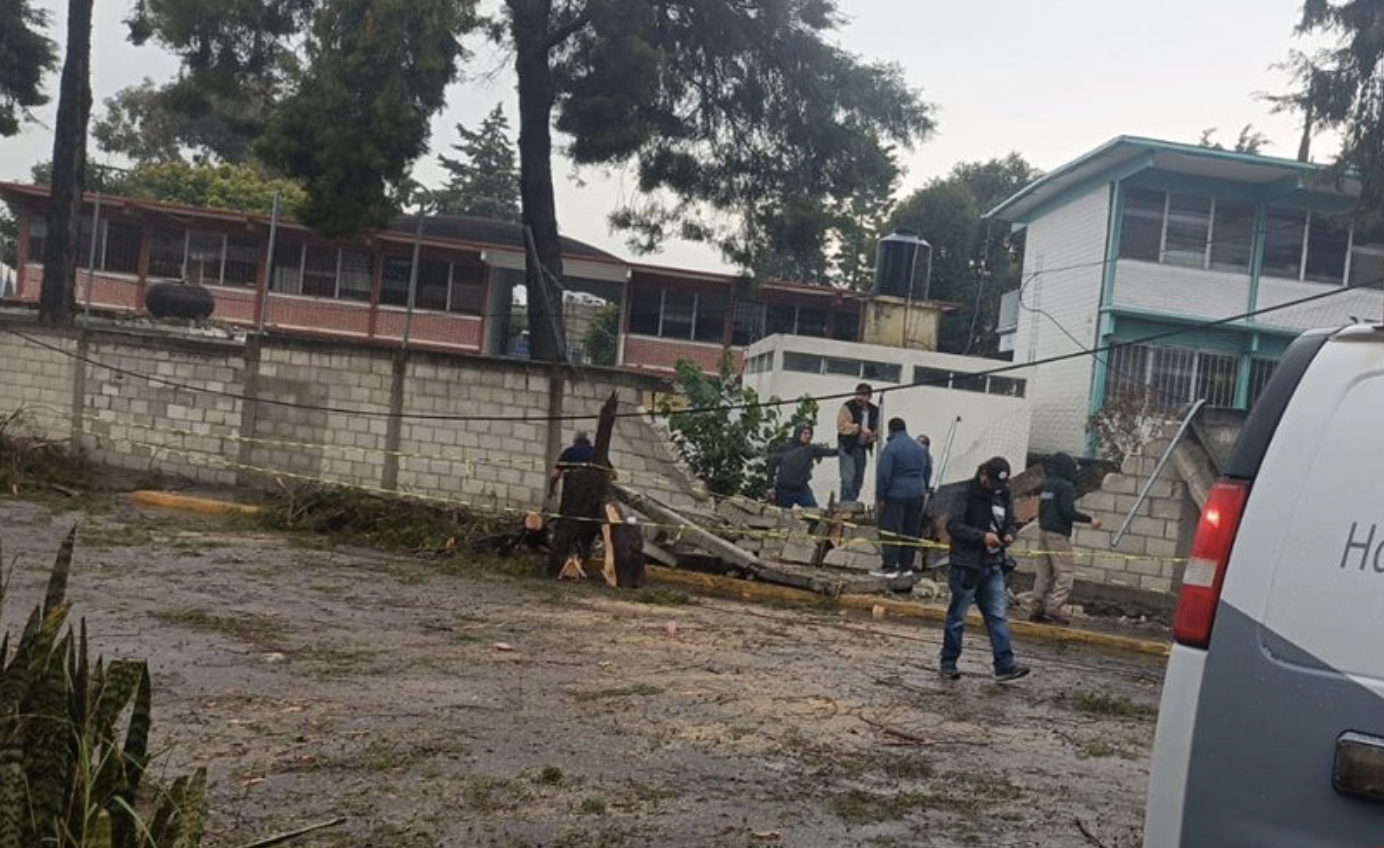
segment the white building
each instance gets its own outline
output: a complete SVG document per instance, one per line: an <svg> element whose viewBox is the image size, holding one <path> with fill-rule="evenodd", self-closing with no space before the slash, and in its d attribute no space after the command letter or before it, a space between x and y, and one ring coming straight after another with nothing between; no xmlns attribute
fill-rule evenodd
<svg viewBox="0 0 1384 848"><path fill-rule="evenodd" d="M1378 290L1350 290L1307 304L1244 318L1236 317L1326 291L1378 285L1384 272L1384 230L1365 231L1350 224L1359 183L1335 178L1321 165L1139 138L1120 137L1041 178L989 213L1027 232L1022 297L1012 302L1006 347L1018 363L1034 362L1117 343L1160 338L1093 357L1085 356L1035 367L1028 395L1033 407L1033 451L1087 452L1086 422L1111 399L1141 392L1168 411L1201 397L1213 405L1245 409L1252 405L1287 345L1305 329L1343 324L1353 317L1378 319L1384 311L1384 297ZM1233 319L1214 327L1202 326L1208 320Z"/></svg>
<svg viewBox="0 0 1384 848"><path fill-rule="evenodd" d="M934 487L970 478L981 463L995 455L1005 456L1016 470L1026 467L1030 425L1027 370L986 376L986 372L1007 366L1006 362L871 344L777 335L759 341L747 350L744 383L765 398L776 396L783 399L851 394L861 381L872 384L884 424L890 417L904 418L912 435L929 434L933 444ZM840 492L839 465L833 460L823 460L814 476L813 489L818 502L826 505L829 495ZM836 445L835 418L844 400L821 402L816 427L816 442ZM874 501L874 461L868 467L862 499Z"/></svg>

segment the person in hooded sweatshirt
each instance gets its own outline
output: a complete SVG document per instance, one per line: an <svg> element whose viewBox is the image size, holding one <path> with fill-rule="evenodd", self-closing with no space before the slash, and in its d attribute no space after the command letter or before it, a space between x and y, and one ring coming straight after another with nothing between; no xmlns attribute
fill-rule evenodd
<svg viewBox="0 0 1384 848"><path fill-rule="evenodd" d="M1040 547L1044 553L1038 561L1031 621L1066 625L1071 623L1062 611L1070 596L1074 583L1075 565L1072 557L1071 534L1075 523L1089 524L1099 530L1102 522L1078 510L1076 504L1077 463L1067 453L1056 453L1051 460L1052 473L1045 482L1040 497Z"/></svg>
<svg viewBox="0 0 1384 848"><path fill-rule="evenodd" d="M918 551L918 538L922 524L924 503L930 480L930 459L926 448L908 435L904 419L894 418L888 422L888 440L881 453L876 471L876 498L883 563L881 569L871 575L891 579L913 572L914 559Z"/></svg>
<svg viewBox="0 0 1384 848"><path fill-rule="evenodd" d="M810 485L814 466L823 458L838 456L838 449L812 443L814 429L808 425L801 425L795 429L792 443L786 448L768 457L768 471L774 482L774 502L776 506L787 509L796 506L811 508L818 507Z"/></svg>

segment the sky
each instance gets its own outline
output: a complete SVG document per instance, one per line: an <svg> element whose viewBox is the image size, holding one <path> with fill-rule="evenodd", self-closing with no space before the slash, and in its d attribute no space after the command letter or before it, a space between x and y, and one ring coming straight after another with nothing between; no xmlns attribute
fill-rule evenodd
<svg viewBox="0 0 1384 848"><path fill-rule="evenodd" d="M1243 125L1251 124L1270 141L1264 153L1295 157L1299 132L1293 115L1275 115L1255 94L1284 90L1287 75L1272 67L1302 43L1292 35L1302 0L1024 0L838 0L847 23L836 37L845 48L870 60L896 63L935 110L937 132L903 157L907 170L899 193L905 194L948 172L955 164L1018 153L1045 171L1058 167L1118 135L1138 135L1194 143L1205 128L1219 127L1218 140L1231 146ZM134 0L97 1L93 41L93 92L97 103L147 76L161 81L175 74L176 62L154 45L136 48L126 43L123 20ZM605 217L629 195L633 183L620 174L588 169L576 174L569 164L556 163L559 219L565 234L629 257L622 235L608 230ZM517 127L513 78L502 50L478 42L464 78L450 88L447 108L433 120L433 153L454 144L456 123L474 126L499 102ZM31 123L18 137L0 140L0 180L26 180L31 164L51 155L51 130ZM700 269L721 269L720 257L703 245L674 243L650 261ZM443 175L432 154L418 163L415 175L426 184L440 184ZM62 22L62 0L36 0ZM37 113L51 127L54 105ZM1330 157L1330 145L1320 145L1315 156ZM48 87L55 94L58 81L55 74Z"/></svg>

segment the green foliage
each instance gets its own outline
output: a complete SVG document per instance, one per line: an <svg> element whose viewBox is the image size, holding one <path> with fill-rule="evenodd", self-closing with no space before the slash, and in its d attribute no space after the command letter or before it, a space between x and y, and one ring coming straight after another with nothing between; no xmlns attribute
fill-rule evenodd
<svg viewBox="0 0 1384 848"><path fill-rule="evenodd" d="M617 363L620 326L622 312L620 304L611 304L599 309L583 340L591 364L606 367L614 367Z"/></svg>
<svg viewBox="0 0 1384 848"><path fill-rule="evenodd" d="M274 101L251 90L230 95L198 89L189 78L183 78L160 87L147 78L142 83L123 89L104 101L104 113L92 126L93 137L101 151L125 157L138 164L153 163L188 157L197 162L217 161L240 162L249 160L252 142L262 132Z"/></svg>
<svg viewBox="0 0 1384 848"><path fill-rule="evenodd" d="M0 138L18 134L21 119L27 117L28 110L45 104L49 101L43 89L43 77L57 66L56 45L44 34L49 16L45 10L35 7L31 0L0 0Z"/></svg>
<svg viewBox="0 0 1384 848"><path fill-rule="evenodd" d="M329 535L340 541L413 550L454 550L461 542L492 535L507 528L503 520L485 518L460 510L408 499L384 497L337 487L308 485L280 489L260 513L258 520L271 529L296 531Z"/></svg>
<svg viewBox="0 0 1384 848"><path fill-rule="evenodd" d="M636 249L649 249L674 236L715 242L730 260L762 275L821 280L828 276L830 245L850 238L862 203L882 209L900 174L894 150L923 138L932 130L931 110L905 82L899 67L868 63L834 45L833 35L843 20L832 0L778 0L651 3L646 0L589 0L584 9L588 22L553 62L559 88L557 127L574 138L569 152L578 164L631 165L638 171L641 202L617 211L611 221L634 232Z"/></svg>
<svg viewBox="0 0 1384 848"><path fill-rule="evenodd" d="M1259 154L1270 140L1262 133L1254 129L1253 124L1246 124L1241 129L1233 148L1234 152L1250 154ZM1204 129L1199 139L1199 146L1219 150L1225 150L1224 145L1215 138L1219 128L1213 127Z"/></svg>
<svg viewBox="0 0 1384 848"><path fill-rule="evenodd" d="M695 364L684 361L677 366L676 386L688 410L723 410L719 412L678 413L672 402L664 401L660 410L667 414L673 440L683 457L712 493L723 496L741 495L756 499L764 498L773 486L765 465L768 455L789 444L794 426L815 423L818 409L816 402L807 397L800 400L790 419L784 421L780 405L760 405L759 395L734 374L731 361L727 355L718 376L710 378Z"/></svg>
<svg viewBox="0 0 1384 848"><path fill-rule="evenodd" d="M509 135L509 124L501 106L497 105L476 131L459 124L455 127L462 141L451 148L460 154L460 158L439 156L440 165L451 175L446 187L433 193L439 213L470 216L509 221L519 221L520 180L514 145Z"/></svg>
<svg viewBox="0 0 1384 848"><path fill-rule="evenodd" d="M939 347L943 352L994 355L999 347L995 324L1002 294L1019 287L1022 270L1022 238L1010 233L1004 225L983 219L982 215L1038 177L1040 173L1015 152L1004 158L958 165L944 178L936 179L901 202L891 218L890 228L903 227L915 230L934 247L931 298L958 303L959 310L944 317Z"/></svg>
<svg viewBox="0 0 1384 848"><path fill-rule="evenodd" d="M1303 110L1309 132L1334 129L1343 137L1339 165L1355 172L1362 180L1361 208L1377 216L1384 205L1384 5L1378 0L1305 0L1299 34L1320 39L1332 39L1331 46L1296 63L1298 69L1296 103Z"/></svg>
<svg viewBox="0 0 1384 848"><path fill-rule="evenodd" d="M319 11L307 49L310 65L298 89L277 108L257 148L265 162L304 182L309 196L298 217L305 223L328 235L350 235L386 221L396 210L390 194L407 179L410 164L426 151L430 116L442 108L446 86L454 79L462 50L457 34L468 30L474 22L472 5L451 0L336 0Z"/></svg>
<svg viewBox="0 0 1384 848"><path fill-rule="evenodd" d="M276 193L281 196L281 211L291 214L306 203L306 193L300 185L290 180L270 177L257 167L245 164L190 163L179 159L141 164L128 171L92 169L89 190L99 189L105 194L201 207L270 214ZM32 179L36 184L47 185L51 178L51 166L46 162L34 166Z"/></svg>
<svg viewBox="0 0 1384 848"><path fill-rule="evenodd" d="M68 623L67 583L76 537L75 526L64 542L49 579L44 602L32 612L13 653L0 651L6 662L0 673L0 848L25 848L42 845L58 848L195 848L200 842L206 804L206 771L178 781L149 804L139 800L152 794L142 789L149 758L152 696L149 672L145 662L90 660L85 622L75 633ZM7 650L12 636L7 632L3 640Z"/></svg>
<svg viewBox="0 0 1384 848"><path fill-rule="evenodd" d="M0 266L7 266L11 268L17 268L18 258L18 249L19 227L17 218L7 205L0 205Z"/></svg>

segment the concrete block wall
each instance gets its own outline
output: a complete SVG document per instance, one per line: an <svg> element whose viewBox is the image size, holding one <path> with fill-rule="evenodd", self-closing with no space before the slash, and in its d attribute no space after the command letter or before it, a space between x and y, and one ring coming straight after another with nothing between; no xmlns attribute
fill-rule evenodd
<svg viewBox="0 0 1384 848"><path fill-rule="evenodd" d="M308 479L436 496L490 508L529 510L541 506L552 462L550 444L568 445L575 429L594 431L596 420L549 422L551 380L547 365L441 353L421 353L283 337L208 339L183 333L102 326L85 333L38 327L29 316L0 314L0 418L24 407L30 431L50 439L70 439L77 423L76 443L97 461L117 467L176 475L203 485L269 486L277 476L293 482ZM622 478L677 508L692 508L694 483L661 430L644 416L618 419L611 457ZM563 383L562 415L595 415L612 391L620 393L623 413L633 412L644 397L665 386L655 378L589 368ZM32 345L8 331L16 330L56 349ZM464 420L434 420L425 416L455 416ZM391 407L406 415L391 421ZM99 364L78 365L81 356Z"/></svg>
<svg viewBox="0 0 1384 848"><path fill-rule="evenodd" d="M1112 549L1110 544L1170 442L1178 424L1166 424L1140 452L1126 457L1119 472L1107 475L1101 490L1081 498L1078 508L1104 522L1101 531L1078 525L1073 536L1073 546L1095 555L1080 555L1076 559L1079 580L1166 594L1179 588L1184 564L1174 561L1187 555L1198 512L1173 463L1169 463L1139 509L1119 546Z"/></svg>

